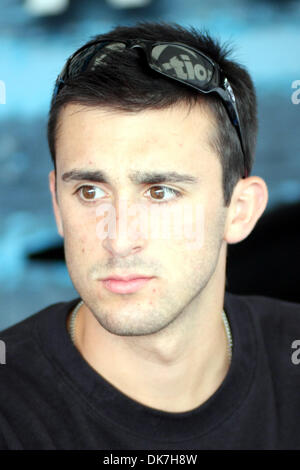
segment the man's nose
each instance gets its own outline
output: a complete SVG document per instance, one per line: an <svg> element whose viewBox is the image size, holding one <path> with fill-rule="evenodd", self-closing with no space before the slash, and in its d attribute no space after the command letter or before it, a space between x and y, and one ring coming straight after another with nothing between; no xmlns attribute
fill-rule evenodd
<svg viewBox="0 0 300 470"><path fill-rule="evenodd" d="M127 199L116 200L114 204L102 205L97 209L97 217L100 216L100 220L97 224L97 236L102 242L103 247L113 256L118 257L124 257L137 252L143 249L147 242L145 228L145 206L139 202L139 204Z"/></svg>

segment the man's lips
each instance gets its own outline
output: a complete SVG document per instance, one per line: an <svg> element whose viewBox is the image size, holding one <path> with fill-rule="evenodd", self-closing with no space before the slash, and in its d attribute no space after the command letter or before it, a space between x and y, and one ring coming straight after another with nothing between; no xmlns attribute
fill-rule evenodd
<svg viewBox="0 0 300 470"><path fill-rule="evenodd" d="M131 275L126 275L122 276L116 275L110 276L102 280L114 280L125 281L129 281L135 279L150 278L153 276L149 276L141 274L129 274Z"/></svg>
<svg viewBox="0 0 300 470"><path fill-rule="evenodd" d="M115 293L122 294L134 293L141 288L154 277L149 277L141 275L135 274L134 275L122 276L124 277L118 276L113 276L109 278L102 280L104 287L110 291Z"/></svg>

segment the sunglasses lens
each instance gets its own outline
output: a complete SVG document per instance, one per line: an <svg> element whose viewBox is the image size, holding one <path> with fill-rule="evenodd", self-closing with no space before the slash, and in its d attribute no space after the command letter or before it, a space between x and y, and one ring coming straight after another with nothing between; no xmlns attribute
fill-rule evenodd
<svg viewBox="0 0 300 470"><path fill-rule="evenodd" d="M117 51L121 52L126 47L125 43L118 42L106 44L107 43L97 44L89 47L85 49L76 55L71 61L69 68L69 76L74 77L79 74L85 71L89 71L93 72L98 65L105 64L105 59L109 52L110 51Z"/></svg>
<svg viewBox="0 0 300 470"><path fill-rule="evenodd" d="M77 75L81 72L82 72L85 67L85 64L89 62L90 58L92 57L95 52L96 48L95 46L92 46L85 49L74 56L71 60L69 66L69 75L71 78L76 76Z"/></svg>
<svg viewBox="0 0 300 470"><path fill-rule="evenodd" d="M217 85L215 83L217 78L213 64L203 56L192 50L183 46L177 45L160 44L161 45L154 45L151 51L152 64L157 70L177 79L187 82L194 86L200 86L204 89L202 90L211 89Z"/></svg>

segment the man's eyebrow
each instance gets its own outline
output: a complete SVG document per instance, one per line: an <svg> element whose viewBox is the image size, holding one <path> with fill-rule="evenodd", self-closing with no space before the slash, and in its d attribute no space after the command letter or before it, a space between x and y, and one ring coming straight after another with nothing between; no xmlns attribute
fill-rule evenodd
<svg viewBox="0 0 300 470"><path fill-rule="evenodd" d="M146 172L136 171L130 173L129 176L130 181L135 184L153 184L165 182L176 183L182 183L195 184L199 182L198 178L192 175L186 174L182 174L174 171L164 172ZM110 184L110 180L104 171L96 170L95 171L89 170L82 170L74 169L67 172L62 175L62 180L66 182L75 181L91 181L93 182Z"/></svg>
<svg viewBox="0 0 300 470"><path fill-rule="evenodd" d="M99 171L83 170L74 169L67 172L65 172L62 176L62 180L66 182L75 181L87 181L85 180L101 183L109 183L109 179L108 179L103 171Z"/></svg>

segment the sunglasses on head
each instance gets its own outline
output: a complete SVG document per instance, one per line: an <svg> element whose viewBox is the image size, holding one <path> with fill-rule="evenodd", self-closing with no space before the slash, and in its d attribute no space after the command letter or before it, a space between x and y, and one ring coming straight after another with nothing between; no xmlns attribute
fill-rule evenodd
<svg viewBox="0 0 300 470"><path fill-rule="evenodd" d="M110 51L114 51L121 52L127 48L132 49L138 48L144 51L149 67L160 74L191 87L205 94L212 93L218 94L222 101L232 124L236 130L240 143L244 159L244 179L248 175L246 164L244 140L234 94L230 84L217 63L203 53L191 47L180 43L166 42L155 42L147 40L132 39L128 40L112 40L104 38L84 46L77 50L68 60L60 75L57 78L55 85L53 96L53 102L69 78L75 78L83 72L88 71L93 72L97 66L105 64L105 59Z"/></svg>

